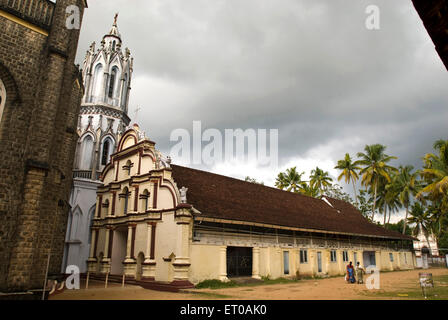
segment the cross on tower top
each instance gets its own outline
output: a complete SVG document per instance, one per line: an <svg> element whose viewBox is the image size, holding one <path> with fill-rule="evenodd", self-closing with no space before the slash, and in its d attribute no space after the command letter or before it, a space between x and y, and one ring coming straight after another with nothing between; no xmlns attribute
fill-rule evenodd
<svg viewBox="0 0 448 320"><path fill-rule="evenodd" d="M137 121L138 119L138 115L139 111L143 110L141 109L142 108L137 106L134 112L135 114L134 121L137 122L139 121Z"/></svg>

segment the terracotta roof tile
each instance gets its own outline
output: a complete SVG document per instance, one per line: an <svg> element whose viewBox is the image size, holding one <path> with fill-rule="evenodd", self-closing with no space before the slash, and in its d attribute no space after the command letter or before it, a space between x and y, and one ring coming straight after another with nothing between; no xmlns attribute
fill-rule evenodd
<svg viewBox="0 0 448 320"><path fill-rule="evenodd" d="M331 232L381 237L396 239L412 240L412 238L393 231L387 230L377 225L370 223L355 207L348 203L327 197L332 206L322 200L288 192L273 188L203 171L180 166L172 165L173 177L179 188L184 186L188 188L187 198L188 202L201 212L203 217L250 222Z"/></svg>

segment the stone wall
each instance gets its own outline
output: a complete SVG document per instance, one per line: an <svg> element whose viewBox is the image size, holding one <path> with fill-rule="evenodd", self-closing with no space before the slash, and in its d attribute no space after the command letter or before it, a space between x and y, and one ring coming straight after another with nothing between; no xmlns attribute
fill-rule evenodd
<svg viewBox="0 0 448 320"><path fill-rule="evenodd" d="M74 64L79 34L79 30L70 30L66 28L66 8L70 5L77 5L81 10L81 18L86 3L82 0L58 0L54 12L52 23L48 33L37 31L28 21L6 14L0 14L0 77L5 84L7 95L6 103L0 128L0 292L16 292L42 288L44 281L49 253L51 252L49 274L60 274L68 210L68 203L72 179L71 173L76 142L76 126L83 90L78 68Z"/></svg>

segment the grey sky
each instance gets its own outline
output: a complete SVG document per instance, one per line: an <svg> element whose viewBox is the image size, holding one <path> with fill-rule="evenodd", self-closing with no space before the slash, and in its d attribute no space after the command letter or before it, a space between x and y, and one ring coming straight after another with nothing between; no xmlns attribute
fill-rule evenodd
<svg viewBox="0 0 448 320"><path fill-rule="evenodd" d="M400 158L395 164L410 164L421 167L421 157L432 150L434 140L447 137L448 103L448 74L410 0L131 0L90 0L83 24L77 61L81 62L90 43L99 40L109 30L116 12L120 14L118 22L124 45L130 48L135 59L130 118L136 105L143 108L136 120L163 152L167 153L173 144L169 140L170 133L177 128L192 130L192 122L199 119L206 128L226 129L269 128L279 129L280 171L294 164L304 171L318 165L329 171L348 151L353 156L367 144L380 143L388 146L387 152ZM278 173L241 167L237 168L222 164L208 170L241 178L248 174L271 185ZM376 4L381 10L381 30L370 31L365 28L366 6Z"/></svg>

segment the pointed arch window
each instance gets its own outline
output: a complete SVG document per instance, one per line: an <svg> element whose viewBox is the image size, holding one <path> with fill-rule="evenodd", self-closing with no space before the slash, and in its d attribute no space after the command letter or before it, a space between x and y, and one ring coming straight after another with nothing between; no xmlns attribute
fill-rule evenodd
<svg viewBox="0 0 448 320"><path fill-rule="evenodd" d="M117 89L118 88L119 70L115 65L112 69L109 82L108 93L108 97L112 99L113 99L117 98L118 94Z"/></svg>
<svg viewBox="0 0 448 320"><path fill-rule="evenodd" d="M103 77L103 67L101 63L97 65L96 66L94 72L94 80L92 86L92 96L94 99L101 96L101 89ZM90 102L94 102L96 101L92 101Z"/></svg>
<svg viewBox="0 0 448 320"><path fill-rule="evenodd" d="M69 240L79 240L79 234L81 221L83 213L79 207L78 207L72 212L71 219L71 227Z"/></svg>
<svg viewBox="0 0 448 320"><path fill-rule="evenodd" d="M113 98L114 88L116 79L116 75L117 75L115 70L113 70L111 74L111 76L109 85L108 96L109 98Z"/></svg>
<svg viewBox="0 0 448 320"><path fill-rule="evenodd" d="M102 149L101 164L101 165L105 166L109 162L113 147L113 143L111 139L110 138L106 138L103 143Z"/></svg>
<svg viewBox="0 0 448 320"><path fill-rule="evenodd" d="M2 120L2 116L3 114L4 108L6 101L6 90L4 85L1 79L0 80L0 121Z"/></svg>
<svg viewBox="0 0 448 320"><path fill-rule="evenodd" d="M91 135L86 135L82 142L82 147L81 158L80 160L81 166L80 166L82 170L88 170L92 169L92 159L93 155L94 143L93 139Z"/></svg>

